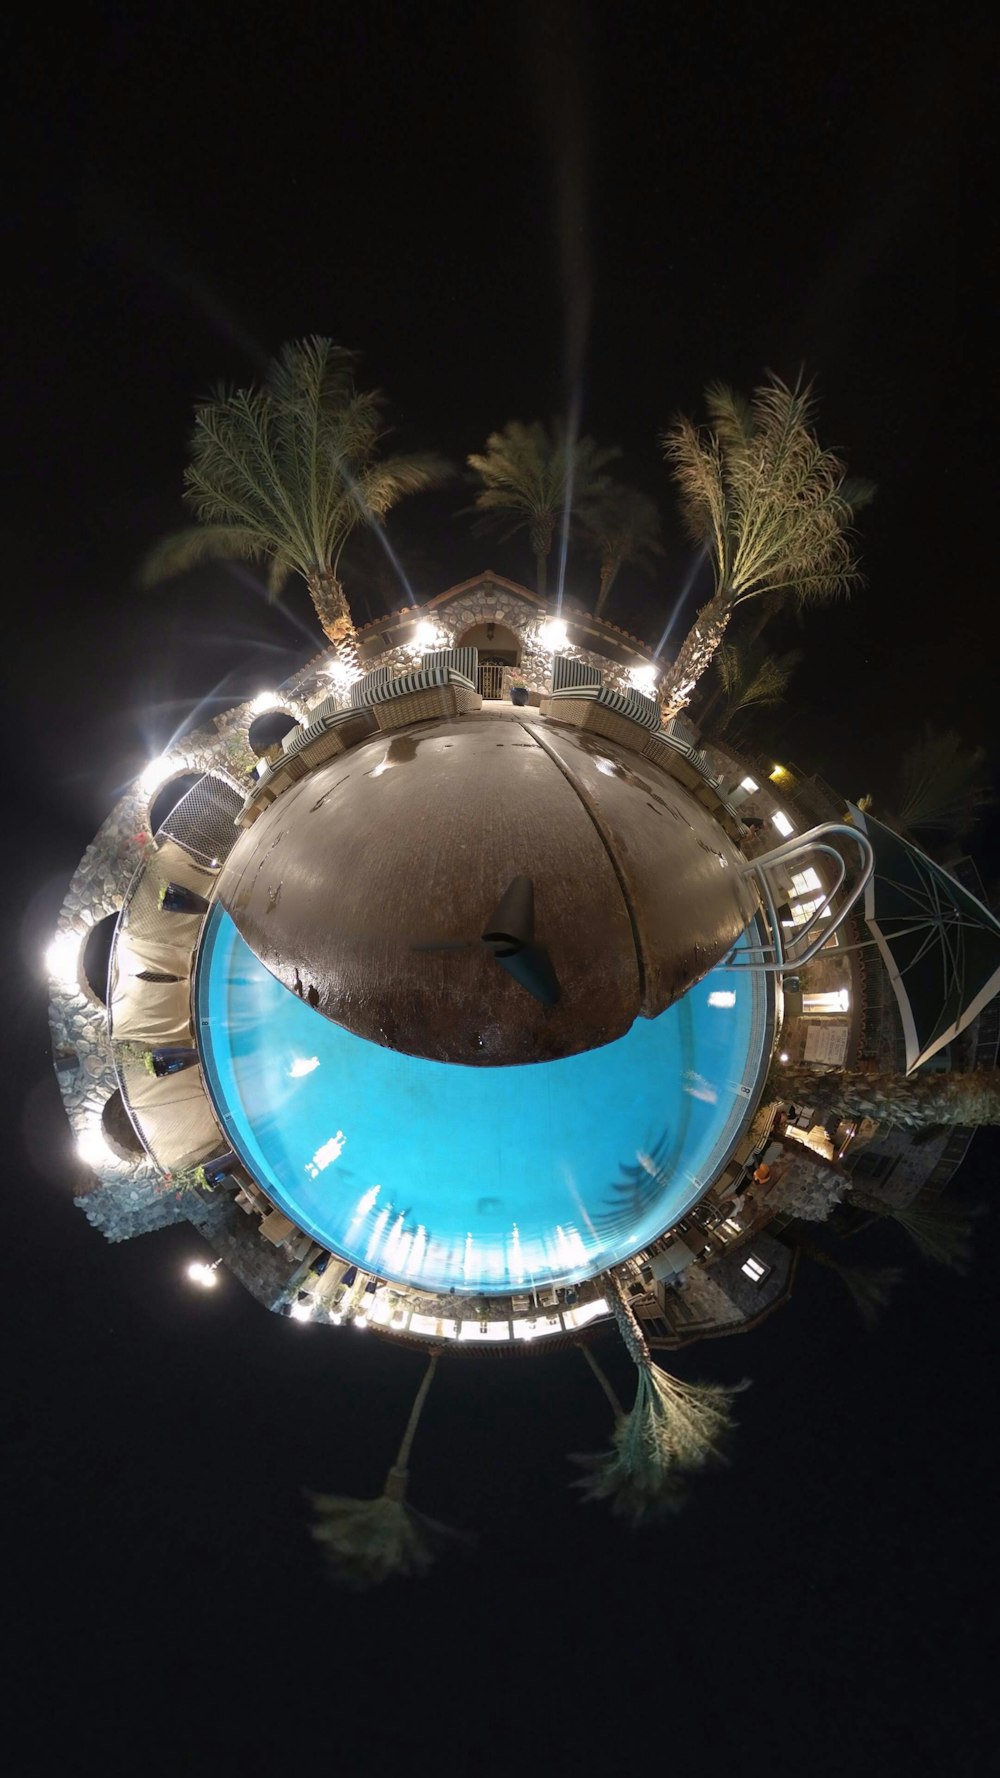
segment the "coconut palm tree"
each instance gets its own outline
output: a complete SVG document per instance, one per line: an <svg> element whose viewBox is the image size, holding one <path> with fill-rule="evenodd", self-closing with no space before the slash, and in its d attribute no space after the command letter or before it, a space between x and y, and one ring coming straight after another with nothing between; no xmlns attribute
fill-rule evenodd
<svg viewBox="0 0 1000 1778"><path fill-rule="evenodd" d="M902 1270L897 1267L877 1267L845 1265L803 1237L796 1235L795 1242L801 1254L835 1273L849 1292L863 1320L868 1326L872 1326L880 1313L888 1304L892 1292L903 1278Z"/></svg>
<svg viewBox="0 0 1000 1778"><path fill-rule="evenodd" d="M330 1574L336 1580L360 1589L376 1585L398 1575L422 1576L429 1570L439 1549L446 1544L467 1540L462 1535L414 1510L406 1501L410 1452L420 1416L436 1370L438 1353L432 1353L414 1401L397 1457L389 1471L382 1494L370 1500L324 1495L309 1495L315 1516L310 1533L324 1550Z"/></svg>
<svg viewBox="0 0 1000 1778"><path fill-rule="evenodd" d="M664 554L660 533L660 517L654 502L641 492L618 484L611 484L603 495L584 511L578 527L599 561L599 588L593 614L599 617L622 567L633 566L647 573L652 571L656 557Z"/></svg>
<svg viewBox="0 0 1000 1778"><path fill-rule="evenodd" d="M802 658L801 650L793 650L781 655L771 655L742 641L735 641L720 644L713 663L720 683L705 705L699 717L700 726L719 736L723 735L737 719L755 710L774 707L783 701L786 690ZM718 715L712 715L722 701L722 707Z"/></svg>
<svg viewBox="0 0 1000 1778"><path fill-rule="evenodd" d="M965 1073L916 1071L913 1075L817 1068L801 1063L774 1066L765 1091L773 1099L806 1103L823 1116L836 1113L845 1118L865 1116L916 1130L930 1124L975 1127L1000 1124L1000 1068L980 1068Z"/></svg>
<svg viewBox="0 0 1000 1778"><path fill-rule="evenodd" d="M706 389L707 427L680 416L662 440L680 494L683 518L692 537L705 548L713 567L713 594L699 613L661 687L661 702L668 717L682 710L720 644L733 613L751 600L779 594L803 605L830 601L860 584L851 529L854 516L874 495L870 484L848 478L841 456L820 446L814 428L815 405L810 385L789 387L773 375L746 400L719 382Z"/></svg>
<svg viewBox="0 0 1000 1778"><path fill-rule="evenodd" d="M275 598L293 572L305 579L322 629L344 665L357 667L354 624L338 571L343 546L358 525L377 526L402 497L439 484L448 475L444 461L430 454L381 455L385 431L382 396L355 388L356 356L315 335L284 347L258 387L219 390L210 400L197 405L183 496L198 522L194 527L164 540L148 555L141 581L149 586L211 558L248 559L269 564L269 590Z"/></svg>
<svg viewBox="0 0 1000 1778"><path fill-rule="evenodd" d="M473 503L482 516L478 530L498 532L504 541L526 530L536 566L536 589L543 598L546 594L548 564L559 523L566 517L577 518L607 494L610 484L604 472L605 466L621 454L617 449L600 447L588 436L574 438L559 421L550 428L539 422L528 424L513 420L489 435L483 452L470 455L467 462L482 484Z"/></svg>
<svg viewBox="0 0 1000 1778"><path fill-rule="evenodd" d="M610 1401L616 1417L611 1446L607 1452L573 1457L588 1473L578 1484L588 1500L610 1500L613 1512L637 1525L676 1511L684 1504L689 1475L713 1460L722 1461L724 1441L732 1429L731 1404L735 1393L749 1385L684 1384L653 1364L646 1341L633 1310L614 1274L606 1275L606 1291L620 1333L638 1372L636 1398L627 1415L587 1347L583 1351Z"/></svg>
<svg viewBox="0 0 1000 1778"><path fill-rule="evenodd" d="M891 1220L899 1225L909 1237L923 1257L960 1273L964 1272L972 1256L972 1221L977 1212L943 1198L920 1191L908 1206L892 1205L860 1188L851 1187L849 1202L870 1215Z"/></svg>

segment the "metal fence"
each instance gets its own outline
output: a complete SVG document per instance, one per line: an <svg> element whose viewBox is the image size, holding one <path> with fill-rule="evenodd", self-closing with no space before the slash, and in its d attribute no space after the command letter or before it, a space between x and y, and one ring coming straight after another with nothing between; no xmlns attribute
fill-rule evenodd
<svg viewBox="0 0 1000 1778"><path fill-rule="evenodd" d="M207 773L178 802L158 829L156 837L167 837L183 847L197 862L211 868L217 867L229 853L238 835L233 822L244 801L243 795L231 782L214 773Z"/></svg>

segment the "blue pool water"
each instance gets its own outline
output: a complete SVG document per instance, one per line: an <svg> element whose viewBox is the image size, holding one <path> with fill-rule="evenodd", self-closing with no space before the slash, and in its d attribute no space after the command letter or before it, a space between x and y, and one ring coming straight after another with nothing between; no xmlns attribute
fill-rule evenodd
<svg viewBox="0 0 1000 1778"><path fill-rule="evenodd" d="M553 1062L515 1067L467 1067L415 1058L369 1043L325 1019L273 978L244 943L229 916L219 907L209 917L199 961L197 987L200 1047L210 1093L236 1152L276 1205L322 1244L377 1275L425 1287L492 1293L582 1280L644 1246L692 1205L720 1167L746 1116L747 1096L763 1063L765 984L755 973L719 968L653 1022L639 1017L626 1035L610 1045Z"/></svg>

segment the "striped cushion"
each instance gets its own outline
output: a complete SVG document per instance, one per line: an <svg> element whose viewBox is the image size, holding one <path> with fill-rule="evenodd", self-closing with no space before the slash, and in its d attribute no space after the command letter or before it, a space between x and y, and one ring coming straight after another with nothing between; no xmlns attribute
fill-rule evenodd
<svg viewBox="0 0 1000 1778"><path fill-rule="evenodd" d="M360 712L354 709L338 710L333 709L329 714L316 718L316 712L310 713L315 719L297 733L293 746L288 749L289 754L297 753L332 729L348 722L358 722ZM328 704L334 700L327 700Z"/></svg>
<svg viewBox="0 0 1000 1778"><path fill-rule="evenodd" d="M656 701L634 691L623 693L616 692L605 686L596 687L578 686L564 688L552 694L553 702L580 700L593 701L612 712L622 716L650 730L658 730L660 723L660 710Z"/></svg>
<svg viewBox="0 0 1000 1778"><path fill-rule="evenodd" d="M297 724L293 729L289 730L282 742L282 756L287 757L300 750L301 738L303 732L302 725Z"/></svg>
<svg viewBox="0 0 1000 1778"><path fill-rule="evenodd" d="M680 718L672 718L664 727L663 736L680 746L683 751L689 752L696 745L696 736L694 730Z"/></svg>
<svg viewBox="0 0 1000 1778"><path fill-rule="evenodd" d="M689 756L693 750L689 744L670 732L666 729L660 729L657 734L656 739L665 747L685 757Z"/></svg>
<svg viewBox="0 0 1000 1778"><path fill-rule="evenodd" d="M604 681L602 671L572 657L558 655L553 658L552 679L552 690L554 694L565 688L576 687L600 687Z"/></svg>
<svg viewBox="0 0 1000 1778"><path fill-rule="evenodd" d="M373 690L369 695L370 703L382 703L405 695L451 684L459 685L469 690L475 691L474 683L456 670L443 666L432 668L425 668L400 676Z"/></svg>
<svg viewBox="0 0 1000 1778"><path fill-rule="evenodd" d="M390 680L392 670L390 666L384 665L373 669L352 685L350 692L350 707L355 710L369 705L372 701L371 694L375 688L383 686Z"/></svg>
<svg viewBox="0 0 1000 1778"><path fill-rule="evenodd" d="M475 686L477 680L479 661L478 649L470 646L444 650L432 651L423 655L421 662L421 668L428 669L441 666L454 668Z"/></svg>

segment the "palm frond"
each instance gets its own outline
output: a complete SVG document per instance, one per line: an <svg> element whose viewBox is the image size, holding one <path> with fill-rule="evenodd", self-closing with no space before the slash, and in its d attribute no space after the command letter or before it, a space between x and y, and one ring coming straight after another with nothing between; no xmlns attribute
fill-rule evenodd
<svg viewBox="0 0 1000 1778"><path fill-rule="evenodd" d="M609 1500L615 1512L635 1525L678 1511L685 1501L689 1476L709 1463L725 1461L725 1444L733 1428L731 1405L736 1394L750 1385L745 1382L735 1386L683 1383L651 1363L640 1364L634 1408L616 1426L608 1452L572 1459L589 1471L577 1484L588 1500Z"/></svg>
<svg viewBox="0 0 1000 1778"><path fill-rule="evenodd" d="M406 495L425 491L446 484L455 471L445 459L433 452L389 456L367 467L359 477L358 486L365 510L371 518L381 519Z"/></svg>
<svg viewBox="0 0 1000 1778"><path fill-rule="evenodd" d="M339 346L325 336L311 335L301 340L285 344L268 368L265 381L267 392L275 402L299 410L336 413L353 391L359 356L356 352Z"/></svg>
<svg viewBox="0 0 1000 1778"><path fill-rule="evenodd" d="M964 837L976 824L982 810L997 802L996 795L988 779L985 749L968 747L955 732L938 733L928 724L921 739L905 752L902 758L900 792L896 814L901 825L914 832L926 832L956 839Z"/></svg>
<svg viewBox="0 0 1000 1778"><path fill-rule="evenodd" d="M659 513L653 501L637 490L613 483L597 494L593 492L578 505L577 529L597 555L600 565L600 595L595 608L595 616L599 614L614 582L623 567L632 566L647 574L652 571L656 558L663 555Z"/></svg>
<svg viewBox="0 0 1000 1778"><path fill-rule="evenodd" d="M705 388L705 403L711 425L719 438L731 448L748 449L751 443L755 421L752 403L744 396L716 379Z"/></svg>
<svg viewBox="0 0 1000 1778"><path fill-rule="evenodd" d="M899 1267L872 1267L861 1265L843 1264L824 1249L813 1244L806 1235L795 1228L795 1242L802 1253L836 1275L849 1293L866 1325L872 1326L881 1310L887 1306L892 1292L903 1278Z"/></svg>
<svg viewBox="0 0 1000 1778"><path fill-rule="evenodd" d="M720 585L728 578L729 557L726 506L722 451L718 440L708 433L701 432L687 417L680 416L662 437L663 449L672 466L673 478L680 492L682 517L686 530L693 541L706 544L711 551Z"/></svg>
<svg viewBox="0 0 1000 1778"><path fill-rule="evenodd" d="M839 1276L852 1297L863 1321L870 1327L874 1324L882 1310L887 1307L893 1290L897 1287L904 1275L899 1267L874 1267L849 1265L836 1267Z"/></svg>
<svg viewBox="0 0 1000 1778"><path fill-rule="evenodd" d="M488 436L483 452L470 454L466 462L480 483L474 507L487 518L480 522L491 527L494 522L488 515L496 514L508 537L541 521L554 524L567 505L572 513L578 513L604 496L611 484L604 470L621 454L616 447L601 447L589 436L572 438L560 423L547 427L541 422L512 421Z"/></svg>
<svg viewBox="0 0 1000 1778"><path fill-rule="evenodd" d="M810 386L789 387L774 376L754 390L750 403L721 384L711 384L705 394L710 426L700 430L684 417L676 422L664 442L681 495L682 511L692 535L712 545L718 589L730 589L733 604L772 591L790 591L803 602L832 599L860 583L849 531L854 511L871 502L872 484L848 479L840 456L819 446L813 427L815 406Z"/></svg>
<svg viewBox="0 0 1000 1778"><path fill-rule="evenodd" d="M205 543L171 539L152 553L143 577L178 572L209 555L264 557L274 561L272 589L297 570L314 589L333 584L344 543L358 526L379 521L402 497L437 484L445 470L441 459L428 454L382 456L384 400L377 392L358 391L354 385L355 355L319 335L286 345L270 366L261 387L219 390L197 406L183 494L205 534Z"/></svg>
<svg viewBox="0 0 1000 1778"><path fill-rule="evenodd" d="M265 534L247 527L220 524L196 526L163 538L148 552L139 569L138 580L140 586L149 589L208 560L222 559L265 560L270 553L269 542Z"/></svg>
<svg viewBox="0 0 1000 1778"><path fill-rule="evenodd" d="M324 1552L331 1579L361 1591L396 1577L424 1577L438 1554L448 1546L468 1545L472 1540L401 1502L384 1495L367 1500L325 1495L309 1495L314 1515L309 1532Z"/></svg>
<svg viewBox="0 0 1000 1778"><path fill-rule="evenodd" d="M972 1226L976 1211L942 1198L920 1193L910 1205L902 1207L887 1207L886 1214L904 1230L924 1258L960 1273L965 1271L972 1257Z"/></svg>

